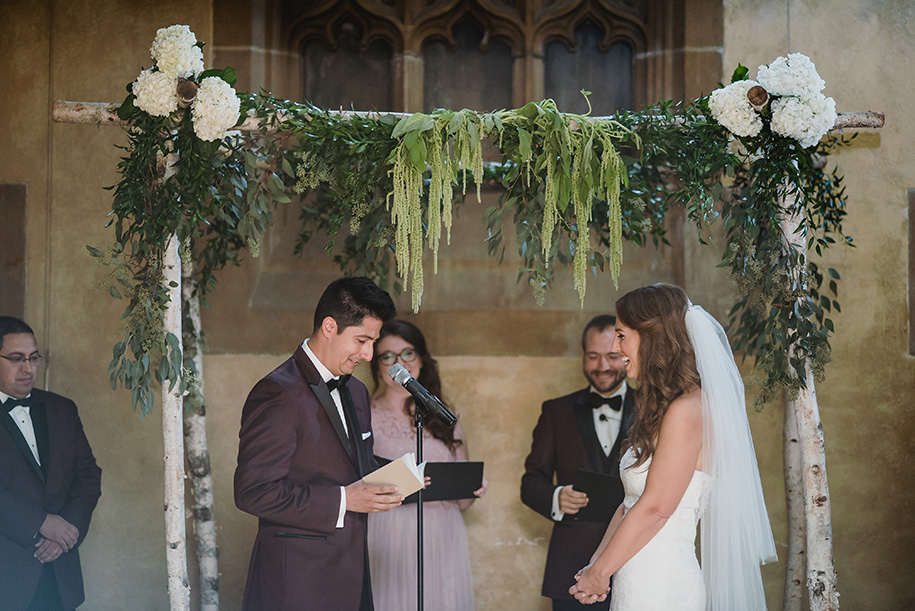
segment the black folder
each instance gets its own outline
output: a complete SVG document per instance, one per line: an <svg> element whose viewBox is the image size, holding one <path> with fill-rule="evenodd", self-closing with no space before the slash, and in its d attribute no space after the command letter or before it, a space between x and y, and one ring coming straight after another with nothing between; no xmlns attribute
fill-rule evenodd
<svg viewBox="0 0 915 611"><path fill-rule="evenodd" d="M433 501L454 500L469 498L476 498L473 493L482 487L483 471L484 462L464 461L454 462L427 462L423 474L431 478L431 484L423 490L423 502ZM417 502L418 492L405 498L404 503ZM376 460L382 465L391 460L376 456Z"/></svg>
<svg viewBox="0 0 915 611"><path fill-rule="evenodd" d="M588 497L588 504L573 515L566 514L562 521L586 521L608 523L619 506L618 499L614 498L614 488L618 489L620 485L620 479L618 475L604 474L582 469L578 469L572 486L573 490L586 493Z"/></svg>

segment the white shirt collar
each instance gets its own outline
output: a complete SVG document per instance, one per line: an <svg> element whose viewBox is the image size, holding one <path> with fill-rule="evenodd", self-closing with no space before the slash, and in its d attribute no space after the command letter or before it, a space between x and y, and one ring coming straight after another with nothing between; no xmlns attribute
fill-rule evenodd
<svg viewBox="0 0 915 611"><path fill-rule="evenodd" d="M316 368L325 383L329 380L336 377L330 371L318 358L313 352L308 345L309 338L304 340L301 346L304 351Z"/></svg>

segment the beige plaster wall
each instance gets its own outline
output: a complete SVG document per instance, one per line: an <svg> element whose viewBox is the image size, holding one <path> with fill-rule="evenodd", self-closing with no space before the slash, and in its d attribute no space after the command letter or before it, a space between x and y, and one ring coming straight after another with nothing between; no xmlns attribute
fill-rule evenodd
<svg viewBox="0 0 915 611"><path fill-rule="evenodd" d="M120 101L141 66L149 66L148 47L157 27L186 22L203 41L213 38L211 1L179 0L140 4L124 0L10 1L0 2L0 129L10 136L0 151L0 181L28 185L26 311L48 361L45 386L76 399L103 472L103 495L83 550L88 610L167 609L163 543L160 418L154 413L144 421L130 411L127 394L108 390L105 371L119 328L121 305L93 288L100 276L83 245L104 245L112 236L104 226L111 199L101 187L113 184L123 134L115 129L49 123L49 100ZM837 249L827 260L843 273L842 314L836 316L835 358L818 390L826 438L840 589L844 609L905 609L915 607L915 586L909 576L915 543L912 453L915 362L907 353L906 189L911 187L915 150L905 101L913 98L913 5L903 1L822 0L791 4L792 49L812 56L840 110L886 110L888 127L864 136L838 156L850 197L847 231L856 238L857 249ZM477 336L454 340L447 312L417 317L439 351L448 395L462 412L472 455L486 461L491 493L467 513L479 609L547 609L538 594L549 524L518 502L518 481L541 400L581 386L575 336L586 315L579 310L567 313L574 323L563 323L557 314L525 309L460 314L462 335L482 328ZM254 520L236 510L230 497L240 406L250 386L284 357L310 328L308 311L278 313L296 324L285 340L258 351L274 355L212 354L206 358L213 466L217 489L223 608L239 608ZM739 62L754 67L785 52L785 3L779 0L725 1L724 74ZM783 554L785 536L780 447L781 407L750 415L775 534ZM731 298L729 285L711 270L717 256L712 250L693 250L689 228L684 233L683 282L694 297L720 313ZM246 275L226 274L219 298L247 302ZM782 563L763 568L771 609L779 608ZM671 267L649 265L629 273L625 286L655 281ZM214 324L232 328L236 306L215 306ZM492 340L502 347L496 352L471 348ZM257 336L257 327L237 331Z"/></svg>

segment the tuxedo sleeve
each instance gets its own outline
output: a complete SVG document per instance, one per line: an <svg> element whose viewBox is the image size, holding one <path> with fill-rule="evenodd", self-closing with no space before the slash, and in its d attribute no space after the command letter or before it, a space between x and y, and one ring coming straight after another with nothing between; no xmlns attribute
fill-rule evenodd
<svg viewBox="0 0 915 611"><path fill-rule="evenodd" d="M0 534L24 547L34 545L34 536L38 531L48 514L43 507L30 502L14 490L0 490Z"/></svg>
<svg viewBox="0 0 915 611"><path fill-rule="evenodd" d="M556 439L555 430L550 418L548 410L544 408L533 432L531 450L525 461L525 471L521 481L521 499L524 504L545 517L552 520L552 501L556 485L554 481L554 475L556 464Z"/></svg>
<svg viewBox="0 0 915 611"><path fill-rule="evenodd" d="M340 483L317 483L305 481L293 481L289 476L297 450L299 426L309 426L299 420L305 416L296 408L298 404L280 384L264 379L252 390L244 407L239 438L238 462L234 482L235 505L243 511L272 522L313 531L328 535L334 533L341 500Z"/></svg>
<svg viewBox="0 0 915 611"><path fill-rule="evenodd" d="M76 405L70 402L70 411L71 419L70 428L73 439L74 477L69 488L65 505L58 514L79 529L79 545L85 537L88 530L92 514L101 495L100 483L101 479L101 471L96 462L77 411Z"/></svg>

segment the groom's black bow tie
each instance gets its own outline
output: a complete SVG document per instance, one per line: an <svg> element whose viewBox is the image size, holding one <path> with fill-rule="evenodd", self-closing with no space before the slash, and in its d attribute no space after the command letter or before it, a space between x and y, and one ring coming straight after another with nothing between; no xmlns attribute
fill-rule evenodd
<svg viewBox="0 0 915 611"><path fill-rule="evenodd" d="M329 390L332 391L336 389L341 388L346 385L351 376L352 375L348 374L342 376L338 378L332 378L325 382Z"/></svg>
<svg viewBox="0 0 915 611"><path fill-rule="evenodd" d="M619 411L622 406L622 397L618 395L608 398L602 396L594 392L589 393L588 404L593 409L597 409L607 404L613 411Z"/></svg>
<svg viewBox="0 0 915 611"><path fill-rule="evenodd" d="M19 406L30 407L30 398L28 397L21 399L17 399L11 397L2 405L8 412Z"/></svg>

